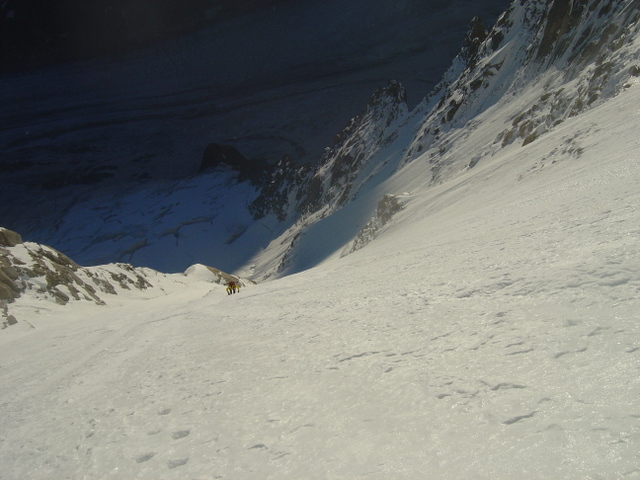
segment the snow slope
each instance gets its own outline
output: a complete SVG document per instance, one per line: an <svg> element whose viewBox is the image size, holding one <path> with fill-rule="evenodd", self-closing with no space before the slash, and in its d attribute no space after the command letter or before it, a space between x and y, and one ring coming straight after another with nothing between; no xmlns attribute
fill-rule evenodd
<svg viewBox="0 0 640 480"><path fill-rule="evenodd" d="M236 212L237 225L222 222L215 241L228 240L228 255L251 237L258 252L239 272L272 279L230 296L206 268L198 266L183 274L147 276L153 287L143 294L101 296L104 305L78 301L63 306L28 291L8 307L19 323L0 331L0 479L27 479L399 478L565 479L640 478L640 307L640 164L639 160L640 88L636 1L618 2L608 11L636 22L609 24L598 1L581 5L584 22L548 47L559 54L538 63L526 63L528 40L551 30L533 20L550 4L515 2L509 18L533 23L532 30L511 29L506 43L486 52L471 69L456 60L443 87L411 113L405 111L386 126L399 129L382 144L368 143L375 132L388 132L368 116L336 150L340 153L371 151L346 185L347 197L332 191L343 178L326 183L329 203L282 228L267 218L247 228L272 229L271 235L240 235L246 219ZM77 228L62 229L75 246L91 228L86 212L104 207L106 220L128 219L112 231L153 239L166 250L190 236L202 248L214 227L206 213L228 187L224 175L215 182L187 179L144 191L132 191L109 207L90 202L67 213ZM593 51L582 32L616 31L616 42ZM158 225L141 224L134 204L141 203ZM329 173L343 169L339 156L326 158ZM471 89L478 78L498 78ZM200 221L184 223L184 212ZM25 246L6 247L16 254ZM246 186L245 200L255 194ZM582 45L572 51L560 46Z"/></svg>
<svg viewBox="0 0 640 480"><path fill-rule="evenodd" d="M640 279L640 169L637 130L640 119L640 85L636 82L611 100L564 123L527 147L511 146L446 182L431 186L429 169L420 162L412 162L390 180L403 196L404 208L376 232L375 239L347 256L331 255L312 269L244 289L228 297L221 286L186 277L157 297L140 300L118 297L104 306L31 305L27 296L20 305L34 327L0 331L0 478L170 479L431 478L535 479L640 478L640 328L638 322ZM572 137L583 149L579 157L560 148Z"/></svg>

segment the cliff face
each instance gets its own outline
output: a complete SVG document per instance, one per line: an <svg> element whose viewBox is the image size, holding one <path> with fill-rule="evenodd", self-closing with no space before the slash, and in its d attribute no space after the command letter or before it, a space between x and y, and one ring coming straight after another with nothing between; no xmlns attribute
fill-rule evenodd
<svg viewBox="0 0 640 480"><path fill-rule="evenodd" d="M324 218L357 198L360 192L377 188L409 163L420 162L432 185L442 183L509 148L525 146L539 139L568 119L579 115L609 99L635 82L640 74L639 54L640 50L640 2L633 0L604 1L600 0L567 1L530 0L514 2L489 31L477 17L472 21L461 51L432 93L410 113L407 109L402 86L394 82L375 93L365 110L353 119L325 152L322 163L299 188L296 223L276 241L287 245L276 270L281 274L290 270L312 224ZM363 226L354 245L359 248L380 226L375 208L371 206L372 216L369 220L361 219ZM583 149L575 138L570 138L554 151L559 156L578 159ZM384 205L386 196L377 198Z"/></svg>
<svg viewBox="0 0 640 480"><path fill-rule="evenodd" d="M442 179L442 170L446 170L451 159L447 158L448 145L447 134L457 130L477 128L481 116L498 103L517 96L526 89L538 88L539 94L526 108L511 112L503 130L480 151L477 158L468 160L473 165L483 156L514 143L527 145L564 121L613 96L627 85L630 78L640 75L640 64L628 64L637 51L640 13L640 3L634 0L605 2L601 0L559 1L532 1L523 2L515 1L478 45L470 42L457 58L439 85L422 106L425 112L419 132L406 152L405 161L411 161L430 149L435 179ZM479 31L476 24L471 31ZM478 34L472 38L478 39L483 37Z"/></svg>
<svg viewBox="0 0 640 480"><path fill-rule="evenodd" d="M633 0L606 1L601 0L559 1L533 0L528 2L515 1L491 29L487 30L479 18L473 18L461 51L434 91L412 113L407 112L405 89L398 83L393 81L375 93L364 111L353 119L337 136L334 145L326 150L321 164L302 187L304 192L299 198L297 211L303 214L344 205L366 180L360 179L370 166L385 161L375 156L398 137L409 138L399 166L420 157L430 163L434 182L443 180L461 168L473 166L483 157L512 144L527 145L564 121L613 96L628 84L629 79L640 75L640 61L630 65L625 59L632 58L637 50L640 14L640 2ZM537 88L539 93L526 108L511 112L508 120L495 137L488 139L474 158L458 159L448 154L454 142L478 128L484 114L497 104L518 96L521 91Z"/></svg>
<svg viewBox="0 0 640 480"><path fill-rule="evenodd" d="M334 209L344 205L356 192L361 183L357 179L366 170L377 153L397 138L399 127L408 114L405 89L398 82L390 81L388 85L376 91L372 96L364 110L350 121L348 125L336 137L332 147L327 148L320 165L305 186L304 193L297 206L298 213L307 214L323 209Z"/></svg>
<svg viewBox="0 0 640 480"><path fill-rule="evenodd" d="M405 90L399 82L392 80L385 86L374 92L364 109L348 123L344 129L337 134L331 147L327 147L317 167L295 165L287 158L282 159L261 186L259 195L252 203L250 208L255 218L259 219L271 213L275 214L280 221L295 221L321 211L324 216L343 206L357 194L358 190L367 180L363 175L382 166L376 161L376 155L398 137L399 128L409 115Z"/></svg>

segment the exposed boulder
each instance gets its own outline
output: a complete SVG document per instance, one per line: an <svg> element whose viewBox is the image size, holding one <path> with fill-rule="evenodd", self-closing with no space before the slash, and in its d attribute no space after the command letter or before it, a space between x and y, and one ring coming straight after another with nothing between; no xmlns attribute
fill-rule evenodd
<svg viewBox="0 0 640 480"><path fill-rule="evenodd" d="M9 260L9 254L7 249L0 247L0 300L6 300L11 301L19 295L21 289L16 282L17 282L19 276L18 271L14 268Z"/></svg>
<svg viewBox="0 0 640 480"><path fill-rule="evenodd" d="M0 300L0 317L1 321L0 325L0 329L3 329L13 325L17 324L16 318L8 313L8 307L4 302Z"/></svg>
<svg viewBox="0 0 640 480"><path fill-rule="evenodd" d="M22 243L21 235L11 230L7 229L3 227L0 227L0 246L4 246L11 247Z"/></svg>

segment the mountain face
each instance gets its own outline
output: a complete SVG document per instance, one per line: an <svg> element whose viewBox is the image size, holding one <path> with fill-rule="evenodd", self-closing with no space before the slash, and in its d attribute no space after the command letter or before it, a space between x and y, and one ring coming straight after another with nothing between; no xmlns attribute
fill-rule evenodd
<svg viewBox="0 0 640 480"><path fill-rule="evenodd" d="M563 1L540 1L514 2L489 32L478 18L473 20L462 50L432 94L412 112L407 111L401 86L394 82L374 95L364 113L355 118L337 138L335 146L327 151L320 166L300 189L302 199L296 204L301 219L278 241L290 244L276 268L277 273L297 271L292 268L301 237L311 224L354 199L360 190L376 188L410 162L421 162L431 171L431 184L441 183L510 147L523 147L535 141L564 122L607 100L631 85L640 74L640 66L637 62L640 10L638 1L603 2L596 0L579 2ZM579 159L582 149L573 137L560 147L560 153ZM458 153L467 141L476 144L476 155L469 157ZM380 214L374 215L357 235L360 243ZM385 203L381 197L370 202L369 210L373 211L374 201ZM525 95L526 103L511 101ZM332 248L341 248L338 241ZM358 217L361 226L366 221Z"/></svg>
<svg viewBox="0 0 640 480"><path fill-rule="evenodd" d="M513 113L510 123L487 148L504 147L516 141L525 146L568 118L578 115L590 107L615 95L630 78L638 75L637 65L628 63L635 53L639 17L638 2L563 1L545 2L532 2L513 3L475 51L465 48L432 97L438 102L423 121L421 132L407 155L411 159L417 150L428 148L438 141L438 135L467 125L496 103L502 102L526 89L539 88L541 93L526 110Z"/></svg>
<svg viewBox="0 0 640 480"><path fill-rule="evenodd" d="M611 98L637 81L640 74L638 35L640 12L638 0L515 1L489 30L478 17L472 20L461 50L431 94L410 111L404 87L395 80L374 92L365 108L337 134L332 145L326 148L318 165L302 165L286 156L251 181L242 181L242 161L212 161L215 168L197 176L141 186L126 193L96 192L68 205L56 227L40 232L53 245L83 263L128 262L168 271L182 271L190 264L202 262L229 271L239 271L258 279L286 275L312 266L320 259L365 247L411 196L411 179L401 180L408 165L420 166L427 174L430 185L442 184L508 149L523 148L573 118ZM580 136L587 133L577 132L541 161L541 166L579 158L582 151ZM473 155L469 156L469 145L473 145Z"/></svg>
<svg viewBox="0 0 640 480"><path fill-rule="evenodd" d="M473 19L461 51L436 89L415 108L408 106L399 81L380 89L326 149L319 165L304 166L286 157L256 178L247 178L244 150L212 138L202 174L107 189L101 181L69 203L50 195L37 200L50 212L59 212L46 233L64 248L46 247L0 227L0 406L0 465L7 478L297 478L562 479L638 478L640 471L639 357L640 353L640 168L637 133L640 122L640 42L637 1L516 1L492 29ZM220 284L230 278L200 262L259 279L278 278L228 296ZM186 273L168 274L119 262L150 265ZM90 258L107 265L80 267Z"/></svg>
<svg viewBox="0 0 640 480"><path fill-rule="evenodd" d="M23 18L19 5L45 10L62 5L76 11L79 22L89 12L98 11L94 20L99 23L100 14L127 15L129 8L151 23L166 14L143 15L145 11L180 6L187 11L203 12L207 24L208 6L224 3L230 14L213 15L212 26L191 33L170 38L116 55L0 75L0 147L3 151L0 167L4 193L12 200L0 203L0 223L38 242L55 243L55 224L64 223L65 212L86 199L111 194L125 197L133 190L152 188L163 181L184 180L198 173L212 145L234 149L253 164L276 166L279 162L316 165L333 138L365 104L373 92L392 78L405 84L412 106L432 89L460 47L469 19L478 14L491 24L508 4L508 0L488 0L484 2L404 0L393 2L364 2L360 0L204 1L185 2L148 0L84 2L72 0L44 2L3 1L0 10L8 23ZM75 41L72 32L61 40ZM109 34L120 39L114 28ZM143 35L144 28L131 31ZM175 14L169 23L179 21Z"/></svg>
<svg viewBox="0 0 640 480"><path fill-rule="evenodd" d="M356 195L359 187L358 179L367 170L371 169L370 163L378 153L392 142L398 134L398 123L407 115L406 94L404 88L397 82L391 81L389 85L375 92L363 112L351 120L344 130L338 134L333 147L326 150L319 167L303 188L305 192L296 209L303 214L309 214L318 210L335 209L344 205L352 195Z"/></svg>

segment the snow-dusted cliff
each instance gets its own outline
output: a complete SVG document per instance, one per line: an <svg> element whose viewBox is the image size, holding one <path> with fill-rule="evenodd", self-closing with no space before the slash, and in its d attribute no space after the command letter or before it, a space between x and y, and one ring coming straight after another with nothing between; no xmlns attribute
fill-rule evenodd
<svg viewBox="0 0 640 480"><path fill-rule="evenodd" d="M281 257L277 267L270 257L268 275L296 271L296 250L305 248L300 240L317 220L329 224L325 217L350 200L367 207L353 207L349 224L364 228L384 195L404 193L393 189L407 189L393 177L403 178L402 169L416 161L423 182L433 185L447 181L508 149L525 147L559 126L565 121L605 102L638 82L640 74L640 11L635 1L596 2L546 1L514 2L492 29L486 31L479 19L474 19L462 50L430 96L411 112L407 111L401 86L393 83L373 96L368 108L339 135L333 148L327 150L323 162L308 182L301 187L303 201L297 203L302 214L295 225L273 244L289 244L287 249L278 248ZM540 167L563 160L579 158L583 151L580 140L589 130L571 134L547 156L540 159ZM322 258L343 248L345 238L353 238L358 229L345 231L324 243ZM303 261L304 269L311 265Z"/></svg>

